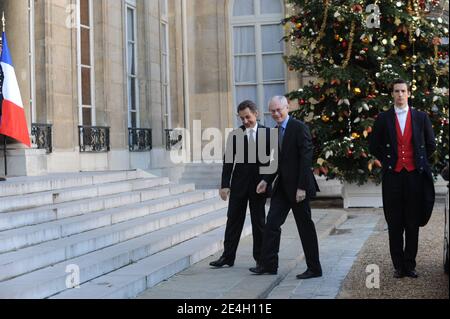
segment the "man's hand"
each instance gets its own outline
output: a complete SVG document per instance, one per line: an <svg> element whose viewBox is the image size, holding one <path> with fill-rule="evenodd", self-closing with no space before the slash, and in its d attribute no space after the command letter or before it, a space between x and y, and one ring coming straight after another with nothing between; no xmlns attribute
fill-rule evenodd
<svg viewBox="0 0 450 319"><path fill-rule="evenodd" d="M268 185L266 181L262 180L258 185L256 189L256 193L258 194L262 194L266 192L267 188L267 184Z"/></svg>
<svg viewBox="0 0 450 319"><path fill-rule="evenodd" d="M222 200L225 201L227 200L230 193L230 188L222 188L221 190L220 188L219 194Z"/></svg>
<svg viewBox="0 0 450 319"><path fill-rule="evenodd" d="M306 194L305 190L299 189L297 189L296 198L296 202L299 203L305 200L306 196Z"/></svg>

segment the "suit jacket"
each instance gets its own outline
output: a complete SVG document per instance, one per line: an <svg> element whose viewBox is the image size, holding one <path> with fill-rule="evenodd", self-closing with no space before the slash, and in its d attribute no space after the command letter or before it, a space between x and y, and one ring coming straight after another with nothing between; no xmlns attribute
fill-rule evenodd
<svg viewBox="0 0 450 319"><path fill-rule="evenodd" d="M426 225L431 215L433 209L435 196L434 183L430 165L428 160L436 149L435 139L434 134L430 120L426 113L410 108L411 116L411 122L413 133L412 141L414 148L414 157L416 169L425 176L423 205L422 210L422 221L420 226ZM377 118L374 127L370 140L369 150L382 164L382 171L383 177L386 172L394 170L398 159L397 140L397 135L395 127L396 117L394 107L388 111L380 113Z"/></svg>
<svg viewBox="0 0 450 319"><path fill-rule="evenodd" d="M278 168L276 174L268 175L264 176L264 180L270 184L275 181L273 188L274 193L279 186L283 188L290 202L295 204L297 189L301 189L305 190L308 197L311 198L316 196L316 192L320 191L312 170L313 150L312 140L309 128L302 122L294 118L290 117L285 130L281 150L278 148Z"/></svg>
<svg viewBox="0 0 450 319"><path fill-rule="evenodd" d="M256 152L255 156L256 162L249 158L248 154L249 144L248 139L245 133L245 126L242 126L230 133L230 135L227 141L226 152L232 160L227 162L227 155L224 156L224 162L222 171L221 188L230 188L233 196L242 197L246 196L248 188L256 193L256 187L261 180L260 167L267 166L271 163L262 163L258 157L258 152L261 147L265 147L266 151L265 153L268 157L270 154L270 129L259 124L256 136ZM260 133L263 129L265 132L265 137L263 141L260 137ZM239 161L240 156L243 161ZM237 153L243 151L243 153Z"/></svg>

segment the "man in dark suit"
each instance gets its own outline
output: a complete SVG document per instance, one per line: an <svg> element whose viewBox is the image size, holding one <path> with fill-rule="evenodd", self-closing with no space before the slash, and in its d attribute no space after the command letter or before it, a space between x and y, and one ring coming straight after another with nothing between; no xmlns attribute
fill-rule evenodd
<svg viewBox="0 0 450 319"><path fill-rule="evenodd" d="M428 160L436 148L434 135L431 123L427 114L409 107L408 100L410 93L407 83L402 79L394 81L392 88L392 96L394 100L394 107L388 111L380 113L376 120L370 142L370 152L382 162L382 192L384 213L388 225L390 252L394 268L394 278L400 278L406 276L414 278L419 277L415 271L419 232L419 227L426 225L431 215L434 203L434 185L430 165Z"/></svg>
<svg viewBox="0 0 450 319"><path fill-rule="evenodd" d="M304 123L288 116L289 106L287 99L283 96L274 96L269 103L269 109L277 125L279 136L279 152L278 169L275 174L265 176L257 188L258 193L264 192L275 179L270 209L267 218L267 222L265 227L260 265L249 270L257 274L276 274L278 267L278 256L282 225L286 220L288 212L292 209L304 252L307 265L307 269L304 273L297 275L297 279L305 279L322 276L322 270L319 258L318 240L314 224L311 217L310 200L319 189L312 171L313 146L309 129Z"/></svg>
<svg viewBox="0 0 450 319"><path fill-rule="evenodd" d="M247 207L249 203L253 237L253 256L257 264L259 263L262 240L262 234L265 222L265 212L266 194L256 194L256 187L261 180L261 168L270 164L268 156L265 163L260 162L263 158L259 155L261 147L265 148L264 154L269 154L270 130L257 123L258 111L255 103L247 100L238 105L238 113L243 124L241 127L232 132L228 138L223 167L220 193L220 197L225 201L230 195L228 209L224 243L224 252L220 258L210 263L213 267L233 266L247 211Z"/></svg>

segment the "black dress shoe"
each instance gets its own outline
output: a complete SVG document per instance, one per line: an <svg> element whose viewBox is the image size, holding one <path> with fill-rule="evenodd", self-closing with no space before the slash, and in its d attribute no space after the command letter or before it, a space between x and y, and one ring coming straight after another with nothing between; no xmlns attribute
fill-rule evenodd
<svg viewBox="0 0 450 319"><path fill-rule="evenodd" d="M313 272L312 270L308 269L303 273L296 276L297 279L306 279L320 277L322 276L322 273L320 272Z"/></svg>
<svg viewBox="0 0 450 319"><path fill-rule="evenodd" d="M227 260L226 258L222 256L218 260L210 262L210 264L208 265L215 267L221 267L225 265L229 265L227 266L232 267L234 265L234 261Z"/></svg>
<svg viewBox="0 0 450 319"><path fill-rule="evenodd" d="M401 270L396 269L394 272L394 273L393 277L399 279L404 277L405 275L403 271Z"/></svg>
<svg viewBox="0 0 450 319"><path fill-rule="evenodd" d="M405 271L404 275L407 277L414 278L418 278L418 275L416 271L414 270L408 270L410 271Z"/></svg>
<svg viewBox="0 0 450 319"><path fill-rule="evenodd" d="M250 271L258 275L268 274L275 275L277 274L277 270L275 269L268 269L259 265L258 266L250 268L249 267L249 271Z"/></svg>

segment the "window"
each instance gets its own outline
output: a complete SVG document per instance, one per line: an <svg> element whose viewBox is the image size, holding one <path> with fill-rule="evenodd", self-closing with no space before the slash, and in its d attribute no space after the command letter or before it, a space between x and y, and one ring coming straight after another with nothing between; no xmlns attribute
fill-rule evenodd
<svg viewBox="0 0 450 319"><path fill-rule="evenodd" d="M95 115L94 76L93 40L93 28L92 5L92 0L77 0L78 10L78 27L77 38L78 46L77 50L78 54L78 84L79 106L79 119L80 125L89 126L95 125Z"/></svg>
<svg viewBox="0 0 450 319"><path fill-rule="evenodd" d="M169 63L170 65L169 48L168 8L168 4L167 0L160 0L161 31L161 79L162 101L162 106L165 113L165 128L170 130L171 126L171 115L170 92L170 78L169 74L170 70Z"/></svg>
<svg viewBox="0 0 450 319"><path fill-rule="evenodd" d="M285 77L286 71L283 59L284 52L283 31L281 21L284 17L282 0L235 0L231 3L232 7L231 29L232 41L234 100L236 106L244 100L249 99L255 101L264 114L260 119L261 123L270 126L275 126L268 110L268 100L275 95L284 95L286 91L285 86Z"/></svg>
<svg viewBox="0 0 450 319"><path fill-rule="evenodd" d="M127 72L127 93L128 115L128 126L131 128L136 128L140 126L138 99L137 65L137 41L136 30L137 32L136 23L136 5L131 1L127 1L126 8L126 50Z"/></svg>

